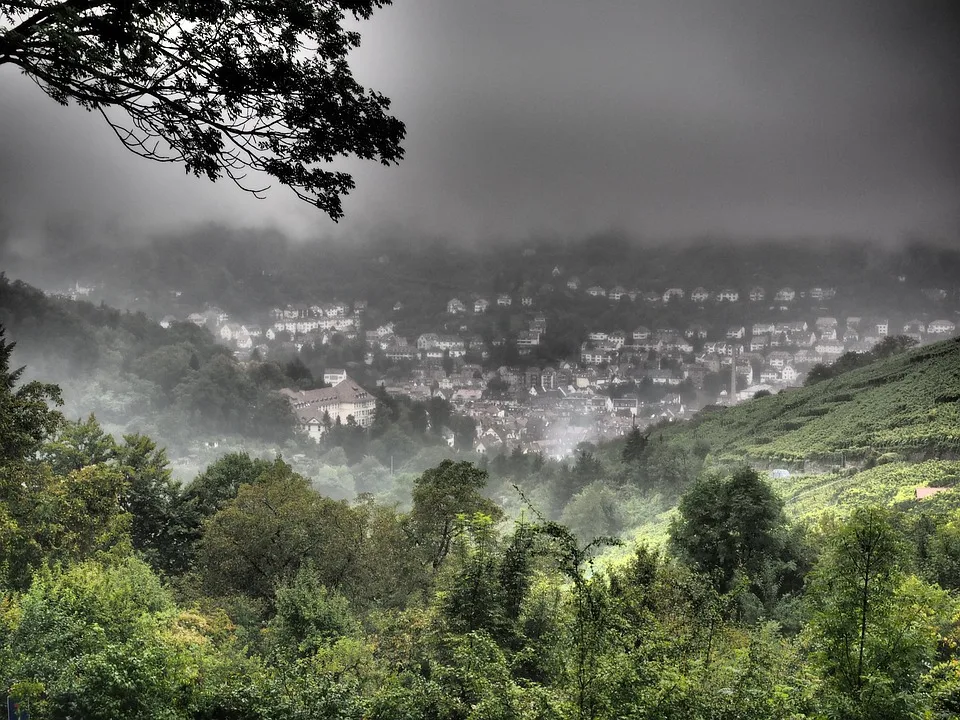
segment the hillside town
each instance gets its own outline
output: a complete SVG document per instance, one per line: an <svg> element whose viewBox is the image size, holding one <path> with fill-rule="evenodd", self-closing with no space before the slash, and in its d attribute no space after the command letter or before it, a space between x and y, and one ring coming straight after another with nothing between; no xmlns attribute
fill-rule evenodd
<svg viewBox="0 0 960 720"><path fill-rule="evenodd" d="M904 335L921 344L955 335L957 315L945 289L923 288L921 299L939 309L942 315L903 316L893 312L854 313L844 308L834 287L668 287L646 290L587 283L554 267L550 281L527 293L461 294L439 306L433 327L410 322L400 299L390 307L370 308L365 300L330 300L268 308L259 317L237 318L212 305L180 317L164 316L161 325L185 321L207 328L242 360L286 359L335 347L347 348L345 367L324 367L324 390L285 390L304 432L318 439L332 423L352 421L366 428L373 421L374 387L418 400L440 397L477 423L475 450L484 454L514 447L560 457L581 442L618 437L631 428L682 419L708 405L732 405L761 393L771 393L802 384L812 366L837 360L843 353L868 351L885 337ZM557 311L557 298L583 306L588 329L576 339L579 350L560 357L548 348L552 333L568 331ZM616 309L618 317L643 317L645 322L615 325L590 317L604 317L603 302Z"/></svg>

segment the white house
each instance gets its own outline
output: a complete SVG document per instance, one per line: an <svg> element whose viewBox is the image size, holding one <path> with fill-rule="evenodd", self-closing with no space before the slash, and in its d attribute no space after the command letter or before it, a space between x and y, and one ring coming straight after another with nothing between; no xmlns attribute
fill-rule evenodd
<svg viewBox="0 0 960 720"><path fill-rule="evenodd" d="M789 353L781 351L773 351L767 357L767 364L774 368L781 369L793 360L792 355Z"/></svg>
<svg viewBox="0 0 960 720"><path fill-rule="evenodd" d="M463 303L457 298L452 298L447 304L447 313L452 315L457 314L462 314L466 312L466 309Z"/></svg>
<svg viewBox="0 0 960 720"><path fill-rule="evenodd" d="M726 288L718 293L717 298L718 302L737 302L739 299L739 294L737 290Z"/></svg>
<svg viewBox="0 0 960 720"><path fill-rule="evenodd" d="M516 345L519 348L531 348L539 346L540 342L540 332L521 331L517 334Z"/></svg>
<svg viewBox="0 0 960 720"><path fill-rule="evenodd" d="M707 302L711 298L711 293L703 287L697 287L691 293L690 297L693 302L700 304Z"/></svg>
<svg viewBox="0 0 960 720"><path fill-rule="evenodd" d="M846 350L845 346L838 342L822 342L817 344L814 349L820 356L841 356Z"/></svg>
<svg viewBox="0 0 960 720"><path fill-rule="evenodd" d="M683 289L679 288L668 288L663 294L662 298L665 303L675 299L678 300L683 299L685 294Z"/></svg>
<svg viewBox="0 0 960 720"><path fill-rule="evenodd" d="M762 351L769 347L771 342L771 338L769 334L754 334L751 339L750 344L750 352L757 352Z"/></svg>
<svg viewBox="0 0 960 720"><path fill-rule="evenodd" d="M233 323L229 323L222 326L219 331L219 335L221 339L228 342L234 339L240 329L239 325Z"/></svg>
<svg viewBox="0 0 960 720"><path fill-rule="evenodd" d="M484 298L478 298L474 303L474 313L479 314L486 312L489 306L489 301Z"/></svg>
<svg viewBox="0 0 960 720"><path fill-rule="evenodd" d="M955 332L956 328L955 324L948 320L941 319L930 322L927 326L927 333L933 335L938 335L951 334Z"/></svg>
<svg viewBox="0 0 960 720"><path fill-rule="evenodd" d="M780 377L780 372L778 369L771 367L767 367L760 372L760 382L765 383L775 383L779 381Z"/></svg>
<svg viewBox="0 0 960 720"><path fill-rule="evenodd" d="M792 383L796 381L800 375L800 374L795 368L790 365L785 365L780 372L780 379L784 382Z"/></svg>
<svg viewBox="0 0 960 720"><path fill-rule="evenodd" d="M341 382L347 378L347 372L343 369L335 369L331 368L324 371L323 378L323 382L331 385L335 385Z"/></svg>

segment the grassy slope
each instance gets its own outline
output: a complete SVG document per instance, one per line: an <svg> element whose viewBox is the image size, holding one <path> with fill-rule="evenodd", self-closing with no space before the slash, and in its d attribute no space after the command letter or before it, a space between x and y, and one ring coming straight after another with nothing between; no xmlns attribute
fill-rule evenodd
<svg viewBox="0 0 960 720"><path fill-rule="evenodd" d="M770 480L785 501L787 513L795 519L815 518L828 509L843 515L855 506L870 503L893 505L913 500L917 486L958 486L957 490L922 501L924 505L941 504L956 506L955 494L960 492L960 460L934 458L960 457L960 341L954 339L926 346L845 374L819 384L749 401L733 408L711 411L692 421L654 430L672 444L691 444L699 440L710 443L709 463L727 465L746 461L759 468L790 467L794 470L790 477ZM653 543L663 542L675 508L669 508L630 533L636 539ZM868 460L880 458L882 463L867 469L858 469Z"/></svg>
<svg viewBox="0 0 960 720"><path fill-rule="evenodd" d="M910 456L934 457L960 454L960 341L955 339L929 345L847 373L811 387L799 388L747 402L730 409L708 412L693 422L663 431L673 441L708 441L715 462L739 462L745 460L759 465L784 463L796 467L808 462L839 464L889 452Z"/></svg>

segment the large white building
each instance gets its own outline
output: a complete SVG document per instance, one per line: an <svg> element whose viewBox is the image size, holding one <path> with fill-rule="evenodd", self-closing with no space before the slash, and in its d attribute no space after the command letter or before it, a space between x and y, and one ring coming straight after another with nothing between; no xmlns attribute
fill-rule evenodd
<svg viewBox="0 0 960 720"><path fill-rule="evenodd" d="M335 424L338 420L345 425L351 416L356 424L364 428L369 427L373 420L376 399L348 376L332 387L310 390L283 389L279 391L290 400L298 421L298 425L314 440L319 440L325 432L324 416L327 415L331 424Z"/></svg>
<svg viewBox="0 0 960 720"><path fill-rule="evenodd" d="M927 333L934 335L951 334L957 329L954 323L948 320L935 320L927 325Z"/></svg>

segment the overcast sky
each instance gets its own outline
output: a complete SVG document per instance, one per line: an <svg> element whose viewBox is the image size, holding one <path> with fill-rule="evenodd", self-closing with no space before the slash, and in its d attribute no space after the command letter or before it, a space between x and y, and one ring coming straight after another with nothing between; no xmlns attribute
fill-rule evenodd
<svg viewBox="0 0 960 720"><path fill-rule="evenodd" d="M616 228L641 238L713 233L738 236L865 235L890 240L913 231L960 237L960 5L953 0L401 0L363 26L364 46L353 62L360 80L393 98L395 114L407 123L406 159L396 168L347 162L359 185L344 205L348 216L338 227L279 187L261 202L226 184L193 179L174 166L151 163L126 153L94 115L57 105L9 68L0 70L0 213L21 241L33 237L51 220L122 237L211 219L246 225L275 225L297 235L362 237L376 231L421 232L471 240L487 237L569 236Z"/></svg>

